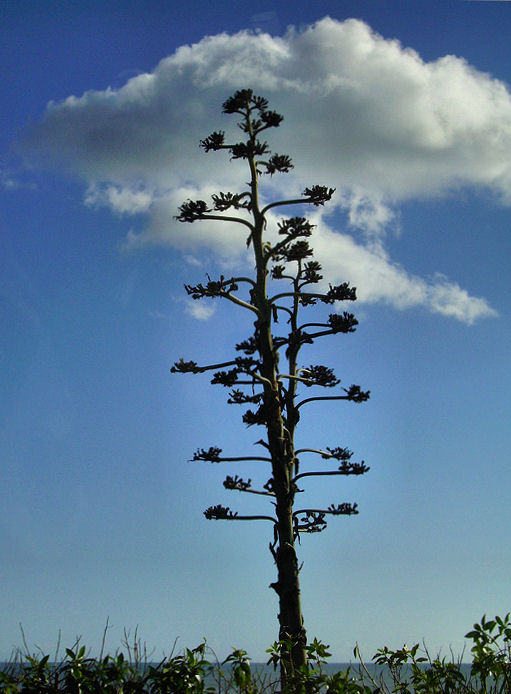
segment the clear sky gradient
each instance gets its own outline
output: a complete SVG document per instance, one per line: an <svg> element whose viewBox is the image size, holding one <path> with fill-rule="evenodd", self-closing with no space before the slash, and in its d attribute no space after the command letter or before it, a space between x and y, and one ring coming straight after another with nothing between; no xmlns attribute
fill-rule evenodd
<svg viewBox="0 0 511 694"><path fill-rule="evenodd" d="M235 186L247 174L220 153L202 154L197 142L216 128L234 132L235 122L220 113L221 102L240 87L252 87L286 118L271 135L271 147L292 157L296 168L261 191L268 200L318 182L338 189L331 205L315 215L314 247L330 282L349 281L358 287L358 332L318 342L303 358L333 367L340 378L372 391L368 404L310 405L301 420L298 445L347 446L372 469L365 477L312 481L307 487L308 504L358 501L360 516L333 518L324 534L301 537L303 607L308 633L329 643L335 660L348 660L356 641L368 660L380 646L398 647L424 639L433 652L464 649L463 635L480 616L511 611L510 405L511 6L505 2L344 2L146 1L72 2L5 0L0 5L0 44L3 93L0 138L0 464L0 659L21 643L20 622L30 644L52 652L60 629L66 646L79 634L95 650L109 617L108 649L120 647L123 629L137 630L157 658L173 646L195 646L205 637L221 658L233 647L243 647L258 661L277 635L275 569L268 548L271 529L266 523L242 524L206 521L201 511L219 502L239 511L268 512L266 502L222 489L226 473L265 482L269 472L254 463L219 466L188 462L197 447L221 446L228 455L246 455L262 432L243 426L238 409L225 404L225 391L209 385L208 377L171 375L168 368L180 357L208 363L230 359L232 344L250 335L251 317L220 304L190 304L182 285L237 268L249 273L244 240L231 229L175 223L172 218L182 200Z"/></svg>

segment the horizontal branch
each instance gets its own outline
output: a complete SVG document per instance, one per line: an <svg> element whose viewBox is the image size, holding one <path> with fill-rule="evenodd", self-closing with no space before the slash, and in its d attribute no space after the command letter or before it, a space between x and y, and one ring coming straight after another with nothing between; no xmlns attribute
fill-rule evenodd
<svg viewBox="0 0 511 694"><path fill-rule="evenodd" d="M252 488L243 489L245 488L233 487L226 487L229 489L246 493L250 493L259 495L263 495L273 497L277 496L275 494L275 493L267 491L251 489Z"/></svg>
<svg viewBox="0 0 511 694"><path fill-rule="evenodd" d="M312 204L315 206L321 206L330 199L335 191L333 188L328 188L324 186L315 185L310 188L307 187L303 192L303 197L297 199L277 201L269 204L262 211L263 216L269 209L278 206L301 204Z"/></svg>
<svg viewBox="0 0 511 694"><path fill-rule="evenodd" d="M170 373L191 373L195 374L221 368L228 366L236 367L229 372L217 374L220 376L228 376L233 373L235 378L237 373L247 374L253 379L249 381L228 379L228 382L223 382L220 378L211 382L218 383L230 387L234 385L247 385L254 386L255 382L264 385L264 384L271 385L271 382L265 377L254 371L243 368L243 366L238 366L238 359L233 361L223 363L204 366L199 366L195 361L186 361L182 358L170 368Z"/></svg>
<svg viewBox="0 0 511 694"><path fill-rule="evenodd" d="M218 295L227 299L232 302L246 309L253 311L256 315L260 315L259 309L255 306L243 300L228 292L222 292Z"/></svg>
<svg viewBox="0 0 511 694"><path fill-rule="evenodd" d="M307 299L316 299L322 301L326 303L333 303L333 301L327 300L327 294L323 293L311 292L283 292L272 297L271 297L270 301L272 304L275 300L283 298L293 298L296 296Z"/></svg>
<svg viewBox="0 0 511 694"><path fill-rule="evenodd" d="M278 519L268 516L259 515L255 515L253 516L236 516L228 520L246 520L248 521L253 520L266 520L270 521L275 524L278 523Z"/></svg>
<svg viewBox="0 0 511 694"><path fill-rule="evenodd" d="M311 199L307 198L298 198L300 199L286 200L276 201L267 205L261 212L262 215L265 215L267 211L273 208L278 206L282 206L300 204L309 203Z"/></svg>
<svg viewBox="0 0 511 694"><path fill-rule="evenodd" d="M311 327L328 327L328 323L307 323L302 325L297 328L301 331L306 328Z"/></svg>
<svg viewBox="0 0 511 694"><path fill-rule="evenodd" d="M239 283L243 282L251 284L254 287L256 287L256 283L253 279L246 277L233 277L235 278L230 278L230 281L235 283Z"/></svg>
<svg viewBox="0 0 511 694"><path fill-rule="evenodd" d="M173 373L202 373L211 370L235 365L237 363L235 361L231 361L222 363L205 366L199 366L193 361L186 362L182 359L178 362L176 362L170 370Z"/></svg>
<svg viewBox="0 0 511 694"><path fill-rule="evenodd" d="M262 495L275 497L275 493L271 490L270 484L271 480L266 484L263 490L252 489L251 483L251 479L245 480L237 475L233 476L228 475L222 484L226 489Z"/></svg>
<svg viewBox="0 0 511 694"><path fill-rule="evenodd" d="M345 503L337 505L337 507L333 506L333 505L327 509L309 509L311 508L301 509L293 512L293 517L296 517L300 514L304 514L308 515L319 514L324 515L328 514L333 515L358 515L357 504Z"/></svg>
<svg viewBox="0 0 511 694"><path fill-rule="evenodd" d="M290 374L279 374L279 378L284 378L290 380L298 381L306 384L309 385L311 384L311 379L303 377ZM287 345L287 341L286 340L286 343L282 343ZM316 385L315 383L312 385Z"/></svg>
<svg viewBox="0 0 511 694"><path fill-rule="evenodd" d="M232 457L227 457L221 456L222 449L218 447L211 447L208 449L197 449L193 455L193 457L190 462L200 461L205 462L219 463L222 462L247 462L258 461L271 462L271 458L267 457L254 456Z"/></svg>
<svg viewBox="0 0 511 694"><path fill-rule="evenodd" d="M278 294L270 298L270 303L272 304L277 300L283 298L294 298L297 293L293 292L285 292Z"/></svg>
<svg viewBox="0 0 511 694"><path fill-rule="evenodd" d="M223 215L216 215L207 213L197 217L197 221L208 219L211 220L234 222L242 224L247 227L253 232L254 231L254 227L251 223L244 219L239 217L234 217Z"/></svg>
<svg viewBox="0 0 511 694"><path fill-rule="evenodd" d="M253 386L255 385L253 381L245 380L237 380L234 385L248 385ZM264 380L268 383L271 383L268 380L258 374L254 374L254 378L255 377L259 379L265 379L261 380L261 383L264 383Z"/></svg>
<svg viewBox="0 0 511 694"><path fill-rule="evenodd" d="M246 516L233 515L225 517L220 517L212 516L207 519L224 520L246 521L261 520L265 520L270 521L275 524L278 523L278 519L268 516L260 515Z"/></svg>
<svg viewBox="0 0 511 694"><path fill-rule="evenodd" d="M292 298L299 296L300 300L310 302L320 301L327 304L334 304L335 302L346 301L356 301L356 290L354 287L350 287L348 283L342 283L342 284L335 286L330 285L329 291L325 293L313 292L285 292L275 295L270 300L270 304L281 298Z"/></svg>
<svg viewBox="0 0 511 694"><path fill-rule="evenodd" d="M370 396L370 391L362 391L360 386L352 384L349 388L343 388L346 394L345 396L318 396L305 399L296 405L297 409L307 402L322 400L346 400L358 403L364 402L368 400Z"/></svg>
<svg viewBox="0 0 511 694"><path fill-rule="evenodd" d="M265 457L253 456L247 457L221 457L218 462L244 462L257 461L272 462L271 458Z"/></svg>
<svg viewBox="0 0 511 694"><path fill-rule="evenodd" d="M307 452L316 453L320 455L324 458L329 458L334 457L333 455L321 449L303 448L295 451L295 455L298 455L302 453Z"/></svg>
<svg viewBox="0 0 511 694"><path fill-rule="evenodd" d="M340 331L335 331L332 329L326 329L328 330L321 331L314 333L309 333L308 336L311 340L315 339L321 336L330 335L336 333ZM300 331L301 329L307 326L301 326Z"/></svg>
<svg viewBox="0 0 511 694"><path fill-rule="evenodd" d="M265 377L260 375L259 373L251 372L244 372L249 374L250 376L261 384L266 384L272 386L271 381ZM252 381L244 381L238 380L240 381L236 381L235 385L254 385Z"/></svg>
<svg viewBox="0 0 511 694"><path fill-rule="evenodd" d="M219 504L208 508L204 512L204 516L209 520L213 519L216 520L268 520L274 523L279 522L275 518L267 516L261 516L257 515L251 516L239 516L237 512L231 511L229 507L225 507Z"/></svg>
<svg viewBox="0 0 511 694"><path fill-rule="evenodd" d="M222 274L219 280L212 280L208 274L208 282L204 285L200 283L196 285L185 285L185 292L195 300L205 298L216 298L238 290L239 283L247 283L255 288L256 284L251 278L245 277L237 277L225 278Z"/></svg>
<svg viewBox="0 0 511 694"><path fill-rule="evenodd" d="M310 335L311 338L315 338L323 335L341 333L350 333L355 332L358 322L354 315L346 311L341 314L330 314L327 322L317 323L307 323L299 327L300 332L301 331L309 327L315 327L324 328L322 330Z"/></svg>
<svg viewBox="0 0 511 694"><path fill-rule="evenodd" d="M345 396L321 396L311 397L303 400L294 406L298 409L303 405L309 402L313 401L336 400L351 400L346 394Z"/></svg>
<svg viewBox="0 0 511 694"><path fill-rule="evenodd" d="M295 477L291 480L296 483L300 479L306 477L315 476L338 475L343 475L348 476L346 475L362 474L357 472L352 472L348 468L344 469L340 469L332 471L325 471L309 472L301 473Z"/></svg>
<svg viewBox="0 0 511 694"><path fill-rule="evenodd" d="M319 513L323 514L326 513L326 509L313 509L308 508L304 509L301 509L293 512L293 516L297 516L300 514L315 514Z"/></svg>

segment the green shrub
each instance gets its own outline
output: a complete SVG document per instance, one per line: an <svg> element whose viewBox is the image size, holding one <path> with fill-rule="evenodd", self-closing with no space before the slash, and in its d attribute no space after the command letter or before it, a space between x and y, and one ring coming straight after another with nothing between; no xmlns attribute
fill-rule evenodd
<svg viewBox="0 0 511 694"><path fill-rule="evenodd" d="M25 652L18 650L0 672L0 694L278 694L282 686L265 672L252 669L247 651L235 649L220 664L205 641L193 649L186 649L178 655L171 654L156 665L148 663L145 649L141 650L138 641L131 648L126 637L127 657L121 652L103 657L103 646L99 658L87 657L85 646L76 642L72 648L65 648L66 656L61 662L51 663L48 655L37 656L29 653L25 642ZM371 659L381 668L377 681L362 660L358 646L353 650L359 666L328 674L324 666L331 655L327 646L315 638L307 647L307 661L282 688L283 694L511 694L511 621L509 613L503 618L487 619L485 615L465 636L472 641L470 671L463 675L460 662L430 657L426 648L420 649L419 644L394 650L383 646ZM281 666L293 645L291 641L278 641L268 649L268 663L276 670Z"/></svg>

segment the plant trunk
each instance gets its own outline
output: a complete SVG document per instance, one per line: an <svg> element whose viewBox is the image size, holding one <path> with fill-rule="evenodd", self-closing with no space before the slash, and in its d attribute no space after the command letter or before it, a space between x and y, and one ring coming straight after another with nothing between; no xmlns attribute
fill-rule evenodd
<svg viewBox="0 0 511 694"><path fill-rule="evenodd" d="M277 367L277 356L273 348L269 310L265 320L260 321L256 329L262 361L261 372L267 380L264 390L264 406L267 424L268 445L272 461L273 490L276 498L276 513L277 519L275 545L270 545L277 566L278 578L271 586L279 596L279 641L290 641L290 651L283 649L281 663L281 679L283 691L289 691L289 685L296 670L307 662L306 653L306 635L301 608L298 561L295 550L295 530L293 518L295 459L292 433L286 428L282 412L283 405L276 375Z"/></svg>
<svg viewBox="0 0 511 694"><path fill-rule="evenodd" d="M279 596L279 641L287 641L290 645L290 650L282 649L281 678L284 692L293 678L296 670L307 662L306 655L306 634L303 624L300 593L298 560L295 549L295 541L296 535L293 517L293 509L295 490L293 479L295 472L295 459L292 435L284 425L277 381L272 389L268 389L265 399L265 407L268 418L267 422L268 442L272 460L273 489L276 499L277 532L272 552L277 566L278 578L271 586Z"/></svg>
<svg viewBox="0 0 511 694"><path fill-rule="evenodd" d="M252 300L259 310L259 316L255 324L255 335L261 360L261 374L264 378L264 407L269 449L272 461L273 490L276 497L277 532L276 545L270 545L278 569L278 580L270 585L279 596L279 641L288 641L291 645L290 650L283 650L281 660L281 678L282 692L290 692L295 671L306 663L306 636L301 608L298 561L295 550L295 537L293 517L295 460L293 440L294 424L286 428L282 411L285 404L281 399L280 385L277 377L279 358L278 352L273 343L272 326L273 309L268 299L266 288L267 270L263 247L263 232L266 222L259 210L257 188L257 173L255 164L252 158L250 164L252 180L251 191L252 210L254 221L252 240L256 264L257 280Z"/></svg>
<svg viewBox="0 0 511 694"><path fill-rule="evenodd" d="M273 490L276 497L277 535L277 548L272 550L278 572L277 582L270 585L279 595L279 641L292 641L290 653L283 656L281 671L283 683L289 681L297 668L306 663L306 638L301 607L298 561L295 550L295 531L293 519L295 456L292 435L284 424L278 383L275 375L276 369L276 358L273 346L269 320L263 329L259 328L259 343L263 364L262 372L272 383L272 387L265 385L264 404L267 422L268 443L272 461Z"/></svg>
<svg viewBox="0 0 511 694"><path fill-rule="evenodd" d="M306 635L301 608L298 561L294 546L293 528L291 510L290 504L285 518L279 520L279 545L275 553L278 575L277 583L272 585L279 596L279 641L289 641L291 650L282 652L281 669L281 678L283 692L292 680L297 669L306 664Z"/></svg>

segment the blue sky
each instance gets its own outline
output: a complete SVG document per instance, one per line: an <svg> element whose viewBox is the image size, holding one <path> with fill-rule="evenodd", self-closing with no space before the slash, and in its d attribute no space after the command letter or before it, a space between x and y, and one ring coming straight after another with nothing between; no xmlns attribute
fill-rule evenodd
<svg viewBox="0 0 511 694"><path fill-rule="evenodd" d="M267 586L274 578L267 525L206 522L201 510L220 502L239 510L266 510L264 503L222 489L225 473L267 480L255 463L221 468L188 461L197 447L217 446L241 456L261 434L245 426L206 377L170 375L169 367L181 356L201 362L229 359L232 345L250 333L250 318L221 305L198 307L188 302L182 284L203 281L206 273L247 266L243 241L217 228L177 225L171 217L185 197L235 185L243 174L219 154L201 154L197 141L215 129L232 127L219 104L238 87L252 86L286 117L271 139L276 150L290 154L297 169L262 192L269 198L319 182L338 188L331 208L315 216L317 256L332 281L349 280L358 287L356 334L316 344L314 360L331 365L342 379L372 390L365 405L311 406L301 423L301 442L349 447L372 468L366 477L308 485L310 503L358 501L360 516L332 520L323 534L301 538L303 607L308 633L329 643L335 660L348 660L356 641L367 659L383 644L398 647L424 638L432 651L464 648L463 635L481 615L509 612L510 534L509 409L511 136L511 46L506 2L216 2L32 2L4 0L0 9L3 98L0 164L1 227L0 280L1 341L0 362L1 556L0 657L20 643L19 622L29 643L53 650L60 629L66 646L79 634L94 650L109 617L109 647L118 648L124 628L138 631L157 658L174 644L194 646L205 636L221 658L233 647L245 647L257 661L276 636L276 599Z"/></svg>

